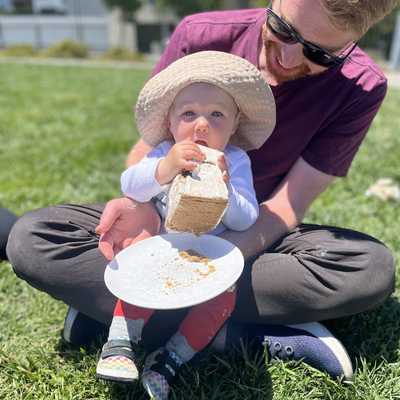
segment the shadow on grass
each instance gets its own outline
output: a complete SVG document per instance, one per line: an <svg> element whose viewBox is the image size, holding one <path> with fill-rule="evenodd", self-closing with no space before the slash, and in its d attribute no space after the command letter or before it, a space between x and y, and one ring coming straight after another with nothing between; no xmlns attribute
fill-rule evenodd
<svg viewBox="0 0 400 400"><path fill-rule="evenodd" d="M271 378L265 366L265 358L261 353L248 350L246 345L241 349L237 349L226 354L218 354L207 351L187 366L182 367L179 376L174 384L170 397L171 400L185 400L189 399L210 400L271 400L273 395ZM91 345L77 349L61 340L57 343L56 350L64 360L75 368L80 368L85 357L92 356L94 364L100 352L101 347L105 339L99 336ZM144 400L148 398L141 386L140 382L132 384L122 384L107 382L99 380L99 385L104 386L104 391L109 393L109 400ZM144 354L142 351L138 356L140 365L143 365ZM96 380L95 374L92 380Z"/></svg>
<svg viewBox="0 0 400 400"><path fill-rule="evenodd" d="M328 322L329 327L341 340L349 352L354 362L359 358L364 358L369 365L375 365L380 363L384 360L390 363L399 362L400 346L400 301L395 297L389 297L382 305L375 309L350 317Z"/></svg>

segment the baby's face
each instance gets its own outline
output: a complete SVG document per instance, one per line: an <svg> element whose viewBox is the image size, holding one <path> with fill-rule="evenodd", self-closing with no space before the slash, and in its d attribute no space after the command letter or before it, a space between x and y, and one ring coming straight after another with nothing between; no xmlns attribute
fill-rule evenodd
<svg viewBox="0 0 400 400"><path fill-rule="evenodd" d="M223 151L232 135L236 129L239 116L238 108L232 97L223 90L213 85L205 83L193 83L180 91L176 97L169 114L170 131L176 142L189 139L198 144Z"/></svg>

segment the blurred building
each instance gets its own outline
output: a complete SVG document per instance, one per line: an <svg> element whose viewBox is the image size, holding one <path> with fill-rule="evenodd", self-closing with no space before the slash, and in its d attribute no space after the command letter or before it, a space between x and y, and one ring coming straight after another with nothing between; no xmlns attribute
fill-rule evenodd
<svg viewBox="0 0 400 400"><path fill-rule="evenodd" d="M0 0L0 10L11 15L0 15L0 47L24 43L32 45L37 48L44 48L57 42L66 39L83 42L93 51L103 51L113 47L124 47L134 51L159 53L179 20L173 12L161 12L156 6L156 0L146 1L130 22L124 21L121 12L117 9L109 10L102 0Z"/></svg>
<svg viewBox="0 0 400 400"><path fill-rule="evenodd" d="M13 8L12 1L13 0L0 0L0 11L3 12L11 12Z"/></svg>
<svg viewBox="0 0 400 400"><path fill-rule="evenodd" d="M73 15L77 14L85 16L103 16L107 15L109 11L105 6L102 0L0 0L0 9L2 8L8 12L19 12L39 14L60 14Z"/></svg>

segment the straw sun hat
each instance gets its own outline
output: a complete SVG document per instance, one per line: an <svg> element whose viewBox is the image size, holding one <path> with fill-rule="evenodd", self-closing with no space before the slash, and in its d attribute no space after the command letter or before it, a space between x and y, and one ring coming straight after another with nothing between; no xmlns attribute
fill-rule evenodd
<svg viewBox="0 0 400 400"><path fill-rule="evenodd" d="M184 88L193 83L203 82L215 85L222 89L232 96L241 112L238 128L231 138L230 143L247 151L261 147L270 135L275 127L276 115L275 102L270 88L254 65L242 58L228 53L215 51L202 51L181 58L171 64L148 81L140 92L136 106L136 120L138 129L144 141L154 147L164 140L172 139L168 126L168 112L177 94Z"/></svg>

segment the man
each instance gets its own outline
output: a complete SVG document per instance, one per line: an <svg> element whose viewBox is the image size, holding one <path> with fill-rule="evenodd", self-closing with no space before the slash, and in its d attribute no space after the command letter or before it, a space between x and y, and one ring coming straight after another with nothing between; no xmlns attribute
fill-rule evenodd
<svg viewBox="0 0 400 400"><path fill-rule="evenodd" d="M17 219L15 215L8 210L0 207L0 260L7 260L6 249L9 233L13 225Z"/></svg>
<svg viewBox="0 0 400 400"><path fill-rule="evenodd" d="M384 245L368 235L340 228L300 224L309 206L335 179L346 175L352 160L386 94L386 81L379 69L355 44L367 29L391 11L396 5L396 0L275 0L268 9L206 13L185 18L177 28L154 72L158 72L182 55L202 50L221 50L244 57L257 66L272 88L277 104L277 125L272 135L261 149L250 152L257 195L260 202L260 217L253 227L242 233L228 231L222 236L241 248L248 263L239 284L238 303L230 324L222 329L214 344L224 348L246 335L265 346L270 356L282 359L301 359L333 376L351 379L352 365L345 349L319 321L355 314L381 304L394 288L394 263L392 255ZM64 329L64 338L72 342L84 341L83 332L95 334L101 326L96 321L109 322L115 301L105 287L102 277L107 260L133 240L129 230L131 218L151 218L155 211L151 204L134 204L128 197L111 200L106 206L60 206L29 213L18 221L10 236L8 254L16 273L32 285L67 303L70 307ZM184 311L160 314L143 334L150 347L159 345L175 328ZM128 158L128 165L137 162L152 148L140 140L133 148ZM98 252L98 233L101 238L99 247L105 258ZM165 328L163 333L156 329L161 323Z"/></svg>

